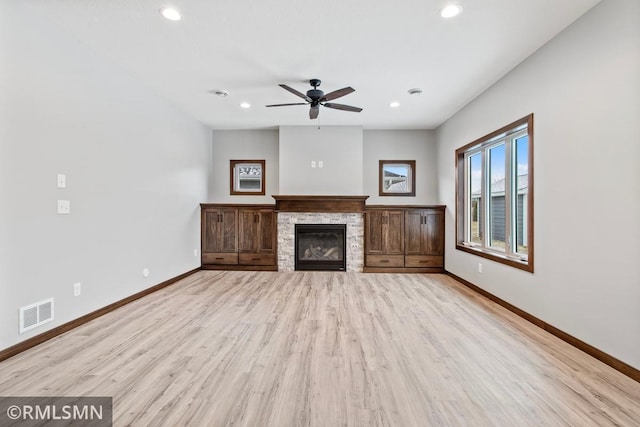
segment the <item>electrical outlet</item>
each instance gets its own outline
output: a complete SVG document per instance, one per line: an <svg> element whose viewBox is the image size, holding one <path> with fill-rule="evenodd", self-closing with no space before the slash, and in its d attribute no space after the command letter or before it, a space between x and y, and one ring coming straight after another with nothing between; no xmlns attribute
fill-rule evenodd
<svg viewBox="0 0 640 427"><path fill-rule="evenodd" d="M319 168L323 168L324 165L322 160L321 160L319 161L318 162L318 166Z"/></svg>
<svg viewBox="0 0 640 427"><path fill-rule="evenodd" d="M314 160L311 161L311 166L312 168L316 168L316 161Z"/></svg>
<svg viewBox="0 0 640 427"><path fill-rule="evenodd" d="M198 249L194 249L193 253L194 257L197 257L198 255Z"/></svg>
<svg viewBox="0 0 640 427"><path fill-rule="evenodd" d="M78 283L74 283L74 296L80 296L81 294L81 284L79 281Z"/></svg>
<svg viewBox="0 0 640 427"><path fill-rule="evenodd" d="M144 268L142 273L143 277L147 278L148 277L150 273L148 268Z"/></svg>
<svg viewBox="0 0 640 427"><path fill-rule="evenodd" d="M478 272L481 273L483 272L483 268L482 263L478 263Z"/></svg>
<svg viewBox="0 0 640 427"><path fill-rule="evenodd" d="M68 200L58 200L57 203L57 213L63 215L70 214L70 201Z"/></svg>

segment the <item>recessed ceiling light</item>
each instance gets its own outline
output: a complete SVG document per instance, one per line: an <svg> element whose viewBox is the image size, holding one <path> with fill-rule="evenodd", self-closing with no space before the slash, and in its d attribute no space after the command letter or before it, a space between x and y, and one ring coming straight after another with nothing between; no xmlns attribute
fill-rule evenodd
<svg viewBox="0 0 640 427"><path fill-rule="evenodd" d="M463 10L461 6L454 4L450 4L441 9L440 15L444 18L449 18L457 16L461 14Z"/></svg>
<svg viewBox="0 0 640 427"><path fill-rule="evenodd" d="M242 102L240 105L241 108L247 109L251 107L251 105L247 102Z"/></svg>
<svg viewBox="0 0 640 427"><path fill-rule="evenodd" d="M178 21L182 18L181 17L180 13L175 9L173 8L168 7L160 9L160 13L167 19L173 21Z"/></svg>
<svg viewBox="0 0 640 427"><path fill-rule="evenodd" d="M392 102L388 105L392 108L398 108L400 105L400 103L396 101Z"/></svg>

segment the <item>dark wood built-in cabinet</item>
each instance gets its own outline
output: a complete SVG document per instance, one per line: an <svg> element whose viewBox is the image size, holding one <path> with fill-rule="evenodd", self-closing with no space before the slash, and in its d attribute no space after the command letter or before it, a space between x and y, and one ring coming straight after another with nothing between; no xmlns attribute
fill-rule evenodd
<svg viewBox="0 0 640 427"><path fill-rule="evenodd" d="M276 215L274 209L239 209L239 264L244 265L276 265Z"/></svg>
<svg viewBox="0 0 640 427"><path fill-rule="evenodd" d="M202 218L201 229L202 267L209 269L250 269L277 270L276 251L276 214L273 205L231 205L201 204L201 211Z"/></svg>
<svg viewBox="0 0 640 427"><path fill-rule="evenodd" d="M366 244L366 260L368 266L377 267L404 267L404 211L400 210L391 210L373 209L371 210L366 210L365 216Z"/></svg>
<svg viewBox="0 0 640 427"><path fill-rule="evenodd" d="M320 196L275 196L277 205L225 204L201 204L201 259L203 269L256 270L277 271L277 212L284 210L311 212L332 209L323 204L319 206L315 203ZM444 272L444 240L445 206L402 206L386 205L364 206L365 196L347 199L348 207L340 207L344 212L358 209L365 214L365 259L364 272ZM344 202L343 198L332 196L332 203ZM320 202L327 203L324 197Z"/></svg>
<svg viewBox="0 0 640 427"><path fill-rule="evenodd" d="M372 206L365 209L365 272L440 272L444 271L444 206L405 206L401 207L383 206Z"/></svg>

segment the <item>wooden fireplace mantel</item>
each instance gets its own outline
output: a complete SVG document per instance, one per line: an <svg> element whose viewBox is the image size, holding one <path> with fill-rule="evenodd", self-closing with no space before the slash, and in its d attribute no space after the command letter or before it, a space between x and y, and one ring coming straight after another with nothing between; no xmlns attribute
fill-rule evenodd
<svg viewBox="0 0 640 427"><path fill-rule="evenodd" d="M365 201L370 196L349 196L327 195L275 195L271 196L276 200L276 211L285 212L334 212L351 213L364 212L365 208Z"/></svg>

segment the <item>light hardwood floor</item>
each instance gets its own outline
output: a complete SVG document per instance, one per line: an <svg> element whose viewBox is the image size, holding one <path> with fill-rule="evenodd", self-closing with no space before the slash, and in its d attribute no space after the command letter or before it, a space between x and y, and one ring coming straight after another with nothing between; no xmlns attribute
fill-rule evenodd
<svg viewBox="0 0 640 427"><path fill-rule="evenodd" d="M201 271L185 279L19 355L0 363L0 395L25 395L114 396L114 425L153 426L496 426L640 426L640 384L516 316L443 275L373 274L315 272L293 273Z"/></svg>

